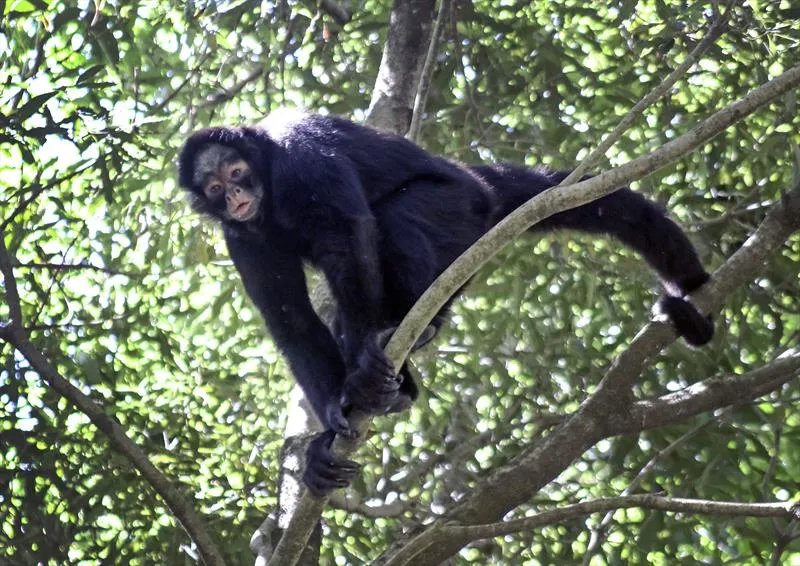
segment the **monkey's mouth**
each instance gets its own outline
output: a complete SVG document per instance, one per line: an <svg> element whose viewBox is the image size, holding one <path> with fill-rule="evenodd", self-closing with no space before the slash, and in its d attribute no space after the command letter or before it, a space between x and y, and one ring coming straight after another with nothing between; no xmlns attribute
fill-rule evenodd
<svg viewBox="0 0 800 566"><path fill-rule="evenodd" d="M231 212L231 216L236 220L243 222L249 220L255 216L258 210L258 198L253 198L253 199L239 203Z"/></svg>

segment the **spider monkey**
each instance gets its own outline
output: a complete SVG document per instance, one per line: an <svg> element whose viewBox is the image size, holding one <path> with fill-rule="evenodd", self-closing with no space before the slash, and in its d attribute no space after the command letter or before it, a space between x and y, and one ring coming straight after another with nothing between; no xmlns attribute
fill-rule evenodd
<svg viewBox="0 0 800 566"><path fill-rule="evenodd" d="M400 136L384 133L335 117L282 110L253 127L216 127L199 130L189 137L179 157L179 184L186 190L193 208L220 222L231 258L253 303L258 307L275 342L287 357L293 373L327 430L310 443L304 480L314 495L347 485L359 470L355 462L334 456L329 449L335 435L353 436L347 417L353 409L370 414L403 411L417 398L417 386L405 367L397 375L381 350L386 328L395 327L434 279L487 230L530 198L563 180L567 174L509 164L467 166L433 155ZM714 333L712 321L684 298L710 279L688 237L658 206L626 187L593 202L552 216L533 227L534 232L567 228L611 236L640 253L661 278L666 292L659 304L679 335L694 347L707 343ZM306 261L324 273L337 303L337 314L333 332L318 318L310 304L302 264ZM447 307L434 318L422 341L431 340L443 322Z"/></svg>

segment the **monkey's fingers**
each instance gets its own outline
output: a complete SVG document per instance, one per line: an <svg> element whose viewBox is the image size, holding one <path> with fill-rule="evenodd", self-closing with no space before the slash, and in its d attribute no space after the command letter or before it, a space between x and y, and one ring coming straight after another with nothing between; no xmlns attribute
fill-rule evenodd
<svg viewBox="0 0 800 566"><path fill-rule="evenodd" d="M325 418L327 426L335 433L348 438L356 438L357 432L351 428L349 422L344 413L344 404L335 399L327 404L325 411Z"/></svg>
<svg viewBox="0 0 800 566"><path fill-rule="evenodd" d="M394 367L391 361L386 356L383 350L386 342L395 328L392 328L387 330L375 333L367 337L365 340L364 346L358 357L358 367L368 374L390 380L398 380L397 376L394 371Z"/></svg>
<svg viewBox="0 0 800 566"><path fill-rule="evenodd" d="M304 482L313 495L320 497L336 489L346 487L358 473L361 467L357 462L334 455L330 449L336 433L329 430L320 434L309 444L306 455L306 467L303 477Z"/></svg>
<svg viewBox="0 0 800 566"><path fill-rule="evenodd" d="M438 330L433 324L427 326L415 343L411 351L415 351L421 348L431 341L437 334Z"/></svg>
<svg viewBox="0 0 800 566"><path fill-rule="evenodd" d="M396 326L393 326L377 332L373 335L375 341L382 351L386 346L397 328Z"/></svg>
<svg viewBox="0 0 800 566"><path fill-rule="evenodd" d="M397 397L396 401L394 403L385 413L399 413L404 412L410 408L413 404L414 400L411 396L403 392L400 392Z"/></svg>
<svg viewBox="0 0 800 566"><path fill-rule="evenodd" d="M396 404L401 382L394 378L389 379L381 376L377 376L372 372L359 369L349 374L345 380L341 401L344 412L354 409L369 414L383 414Z"/></svg>

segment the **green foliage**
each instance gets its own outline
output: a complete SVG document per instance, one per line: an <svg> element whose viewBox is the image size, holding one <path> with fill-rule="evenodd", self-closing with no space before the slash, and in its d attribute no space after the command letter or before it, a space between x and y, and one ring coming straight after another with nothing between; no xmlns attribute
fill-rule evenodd
<svg viewBox="0 0 800 566"><path fill-rule="evenodd" d="M235 564L249 563L248 538L276 502L277 459L291 379L241 288L216 230L191 213L175 187L174 157L183 137L194 128L218 122L252 122L278 105L297 105L363 118L383 48L388 2L353 2L354 20L341 29L310 2L196 1L174 8L163 2L72 2L6 1L0 23L0 215L33 341L69 380L116 417L162 471L191 495ZM608 240L560 235L517 242L479 276L456 306L446 337L415 359L427 390L418 406L406 415L382 419L359 459L367 464L354 488L376 503L400 499L404 515L377 519L330 510L323 552L329 563L364 563L405 529L452 505L481 475L513 458L529 438L545 433L540 417L573 411L646 320L656 296L655 282L641 260ZM429 149L464 161L507 160L568 168L590 151L634 103L666 76L699 41L708 22L709 5L668 0L608 3L460 1L444 35L421 141ZM152 491L84 417L50 390L24 359L2 342L0 378L0 562L12 564L188 564L196 562L192 544ZM642 488L682 496L751 501L793 498L800 473L797 382L759 402L634 437L601 442L542 492L534 504L619 494L654 456L691 431L646 477ZM666 204L691 234L711 267L735 251L800 170L797 95L792 93L636 187ZM624 162L688 131L697 121L796 62L800 39L799 9L786 0L737 5L729 31L665 100L655 105L611 152L604 166ZM637 393L653 396L715 374L742 373L761 365L800 339L800 239L796 235L748 287L739 290L716 316L718 335L711 347L696 351L675 343L642 378ZM631 510L617 512L593 564L765 563L784 524L754 519L725 520ZM580 564L595 518L477 544L461 552L460 564ZM796 540L782 558L800 562Z"/></svg>

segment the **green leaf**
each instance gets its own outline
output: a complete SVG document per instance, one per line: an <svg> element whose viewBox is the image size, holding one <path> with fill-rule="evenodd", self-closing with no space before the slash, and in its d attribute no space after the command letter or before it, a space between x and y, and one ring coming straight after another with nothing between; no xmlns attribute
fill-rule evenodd
<svg viewBox="0 0 800 566"><path fill-rule="evenodd" d="M105 65L101 64L97 64L89 68L80 74L76 81L76 85L82 85L90 80L101 71L104 69ZM112 83L104 83L107 85L114 84ZM100 83L92 83L94 86Z"/></svg>
<svg viewBox="0 0 800 566"><path fill-rule="evenodd" d="M19 108L13 111L10 117L14 122L21 123L39 110L50 99L57 94L55 91L45 93L31 97L28 101Z"/></svg>

